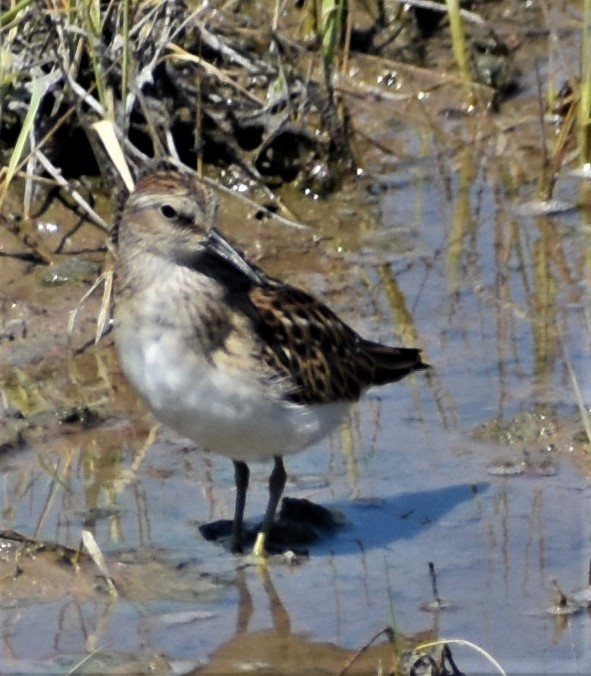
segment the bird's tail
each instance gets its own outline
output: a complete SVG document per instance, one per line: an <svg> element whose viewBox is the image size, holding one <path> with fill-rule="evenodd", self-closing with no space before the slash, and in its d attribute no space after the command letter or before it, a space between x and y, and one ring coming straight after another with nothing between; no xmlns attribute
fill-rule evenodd
<svg viewBox="0 0 591 676"><path fill-rule="evenodd" d="M377 385L382 385L391 382L395 382L402 379L414 371L420 370L429 369L430 365L421 360L421 349L411 348L391 347L369 341L364 341L364 349L369 352L374 360L376 367L372 384Z"/></svg>

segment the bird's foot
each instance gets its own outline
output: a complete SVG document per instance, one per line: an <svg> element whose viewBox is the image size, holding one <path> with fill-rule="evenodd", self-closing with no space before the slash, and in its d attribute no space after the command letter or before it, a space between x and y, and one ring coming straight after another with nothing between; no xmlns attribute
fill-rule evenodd
<svg viewBox="0 0 591 676"><path fill-rule="evenodd" d="M252 554L256 559L266 559L268 555L266 548L266 543L267 537L266 533L259 531L256 537L255 543L253 547Z"/></svg>

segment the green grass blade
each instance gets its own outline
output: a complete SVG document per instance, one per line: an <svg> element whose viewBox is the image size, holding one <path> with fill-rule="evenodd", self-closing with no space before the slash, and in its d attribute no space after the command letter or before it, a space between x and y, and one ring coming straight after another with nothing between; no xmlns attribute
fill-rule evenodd
<svg viewBox="0 0 591 676"><path fill-rule="evenodd" d="M581 91L579 115L580 143L579 141L581 163L584 165L591 163L591 28L589 24L591 21L591 0L585 0L583 14L583 25L581 49Z"/></svg>
<svg viewBox="0 0 591 676"><path fill-rule="evenodd" d="M10 183L16 172L24 151L28 137L33 127L40 103L45 92L45 89L40 79L33 80L31 98L29 107L9 162L0 192L0 206L1 206Z"/></svg>
<svg viewBox="0 0 591 676"><path fill-rule="evenodd" d="M446 0L446 3L448 11L454 56L458 65L460 75L466 94L466 105L474 105L469 58L460 12L459 0Z"/></svg>
<svg viewBox="0 0 591 676"><path fill-rule="evenodd" d="M22 0L0 15L0 28L4 27L12 21L18 14L21 11L35 0Z"/></svg>

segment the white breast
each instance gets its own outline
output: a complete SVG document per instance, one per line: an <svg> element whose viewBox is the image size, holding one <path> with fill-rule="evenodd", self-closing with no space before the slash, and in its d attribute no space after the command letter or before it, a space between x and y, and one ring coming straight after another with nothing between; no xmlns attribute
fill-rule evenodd
<svg viewBox="0 0 591 676"><path fill-rule="evenodd" d="M125 374L159 420L203 447L236 460L248 461L269 459L273 456L298 452L329 434L342 419L349 405L345 403L298 405L282 400L262 384L253 379L222 371L209 363L206 358L190 352L170 331L149 329L124 321L116 329L116 343L121 363Z"/></svg>

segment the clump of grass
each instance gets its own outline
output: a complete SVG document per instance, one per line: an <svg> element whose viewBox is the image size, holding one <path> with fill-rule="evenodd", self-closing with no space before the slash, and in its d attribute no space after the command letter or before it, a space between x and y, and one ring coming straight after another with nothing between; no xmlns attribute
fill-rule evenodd
<svg viewBox="0 0 591 676"><path fill-rule="evenodd" d="M316 82L307 52L300 58L296 44L277 23L282 15L278 8L272 28L261 26L256 43L252 45L252 17L229 11L223 14L205 4L194 5L185 0L134 3L130 0L114 3L86 0L74 3L52 2L44 13L30 1L21 2L0 16L0 37L4 52L19 70L2 79L4 99L11 102L10 134L3 133L3 141L24 127L24 110L33 78L47 76L47 87L37 109L44 111L42 121L29 116L10 167L11 177L20 169L26 143L41 129L53 129L52 137L35 144L29 143L33 165L27 167L27 177L48 172L58 185L66 164L70 175L102 173L108 186L116 179L93 139L92 125L99 120L112 120L132 174L142 169L152 158L170 157L192 168L202 164L242 168L244 179L256 181L272 203L284 210L270 187L297 179L304 192L307 179L320 192L330 192L352 165L346 152L349 142L341 100L336 116L331 78ZM347 0L323 0L323 37L311 59L335 63L341 51L348 7ZM68 152L68 145L75 136L78 153ZM216 31L216 20L224 23L224 31ZM0 109L0 125L8 124ZM313 173L316 165L328 170ZM80 159L82 167L70 167ZM317 109L329 112L318 116Z"/></svg>

